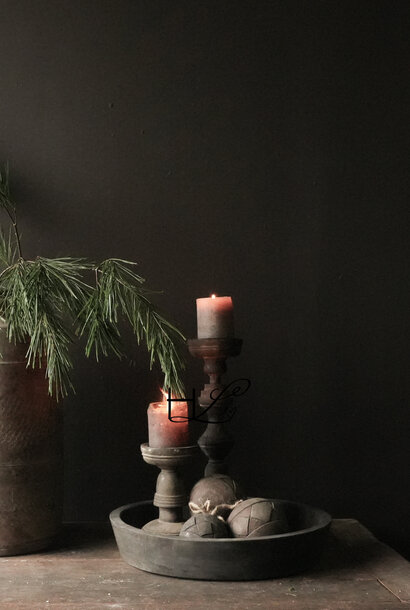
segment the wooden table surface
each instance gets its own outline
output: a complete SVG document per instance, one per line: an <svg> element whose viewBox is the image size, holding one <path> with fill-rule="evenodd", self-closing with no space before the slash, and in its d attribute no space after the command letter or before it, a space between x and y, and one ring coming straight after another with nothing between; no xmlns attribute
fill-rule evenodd
<svg viewBox="0 0 410 610"><path fill-rule="evenodd" d="M270 609L289 610L403 610L410 607L410 563L390 548L373 537L368 530L355 520L347 519L333 522L326 550L320 562L314 569L294 577L265 581L237 582L209 582L177 579L145 573L129 566L120 557L111 530L108 526L94 524L66 525L63 544L57 550L16 557L0 558L0 608L6 610L41 610L45 609L90 610L116 609L121 610L185 610Z"/></svg>

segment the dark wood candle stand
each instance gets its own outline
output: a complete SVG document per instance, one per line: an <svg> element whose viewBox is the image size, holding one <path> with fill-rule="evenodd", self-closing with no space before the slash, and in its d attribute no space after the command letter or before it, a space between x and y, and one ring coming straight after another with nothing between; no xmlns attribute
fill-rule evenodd
<svg viewBox="0 0 410 610"><path fill-rule="evenodd" d="M153 503L159 510L159 518L149 521L142 529L154 534L171 536L178 535L184 521L183 516L183 510L187 503L187 496L182 478L178 470L198 453L198 446L159 448L154 448L145 443L140 446L144 461L161 469L157 479L156 490Z"/></svg>
<svg viewBox="0 0 410 610"><path fill-rule="evenodd" d="M204 373L209 376L210 382L204 386L199 399L199 404L202 410L203 414L207 416L208 424L206 429L198 441L199 446L209 460L205 469L205 476L226 473L227 469L225 459L234 444L233 438L226 428L225 420L229 418L229 412L232 407L232 397L224 397L223 392L225 387L221 380L227 369L226 364L227 358L237 356L241 352L242 340L235 338L216 338L212 339L188 339L188 347L192 356L204 359ZM217 399L220 394L221 398Z"/></svg>

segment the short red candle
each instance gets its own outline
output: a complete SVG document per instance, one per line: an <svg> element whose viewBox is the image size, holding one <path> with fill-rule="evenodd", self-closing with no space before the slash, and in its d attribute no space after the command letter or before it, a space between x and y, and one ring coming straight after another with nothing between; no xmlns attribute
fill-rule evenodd
<svg viewBox="0 0 410 610"><path fill-rule="evenodd" d="M175 421L170 420L168 416L168 401L150 403L148 410L148 443L150 447L157 448L172 447L189 446L190 442L188 420L178 420L179 417L187 418L188 414L188 407L186 402L171 402L171 416Z"/></svg>

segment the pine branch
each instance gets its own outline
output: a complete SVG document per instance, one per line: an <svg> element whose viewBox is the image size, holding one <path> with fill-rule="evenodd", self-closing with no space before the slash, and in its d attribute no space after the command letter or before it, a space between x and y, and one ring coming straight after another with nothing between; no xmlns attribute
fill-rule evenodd
<svg viewBox="0 0 410 610"><path fill-rule="evenodd" d="M34 260L23 259L17 222L15 206L10 194L8 171L8 166L0 174L0 208L6 212L12 226L7 238L0 227L0 316L7 322L7 335L10 341L18 342L29 341L27 356L28 366L37 367L46 362L46 376L49 382L49 392L58 398L66 396L72 387L70 372L73 366L69 349L76 335L85 335L87 339L85 350L87 357L94 351L97 360L111 353L121 358L123 354L119 326L120 321L124 319L129 322L138 342L144 341L150 355L150 364L158 363L165 376L164 387L180 397L184 391L180 375L185 365L180 351L185 339L178 329L168 322L148 297L153 293L144 286L145 279L134 272L135 263L120 259L106 259L98 267L82 258L51 258L38 257ZM94 287L84 280L84 275L91 270L95 270L96 282Z"/></svg>
<svg viewBox="0 0 410 610"><path fill-rule="evenodd" d="M73 339L70 329L73 324L75 314L83 308L91 289L81 278L81 271L91 266L80 259L51 259L39 258L34 261L21 260L4 270L0 279L1 315L7 322L7 335L10 341L19 342L29 341L27 356L28 366L41 367L45 359L46 365L46 375L49 381L49 392L59 398L65 396L72 387L70 376L72 365L69 349Z"/></svg>
<svg viewBox="0 0 410 610"><path fill-rule="evenodd" d="M80 326L79 335L88 335L85 350L87 357L94 351L97 362L99 361L101 355L107 356L111 353L120 358L123 356L120 340L120 334L118 328L104 315L102 298L98 284L89 296L88 300L79 316Z"/></svg>
<svg viewBox="0 0 410 610"><path fill-rule="evenodd" d="M4 209L11 218L15 218L16 211L14 202L13 202L10 194L9 177L9 168L8 164L5 164L3 170L0 170L0 207Z"/></svg>
<svg viewBox="0 0 410 610"><path fill-rule="evenodd" d="M3 172L0 171L0 206L7 214L11 222L15 236L18 253L20 258L22 258L22 251L19 231L17 225L16 208L14 202L11 197L9 182L9 168L8 164L5 164Z"/></svg>
<svg viewBox="0 0 410 610"><path fill-rule="evenodd" d="M2 228L0 226L0 265L2 268L6 268L14 264L16 260L17 255L17 251L12 239L12 232L10 229L7 238Z"/></svg>
<svg viewBox="0 0 410 610"><path fill-rule="evenodd" d="M18 262L6 268L1 274L0 287L1 300L0 301L0 315L7 323L7 336L10 341L19 342L25 341L30 334L32 323L32 317L28 303L26 287L27 281L27 268L23 260Z"/></svg>
<svg viewBox="0 0 410 610"><path fill-rule="evenodd" d="M144 341L150 355L150 365L157 361L165 377L163 387L170 387L172 393L183 395L184 389L180 374L185 365L180 352L185 339L181 333L162 316L147 296L150 292L143 287L145 280L131 269L136 263L120 259L107 259L98 266L98 282L94 293L82 314L83 322L80 334L88 334L86 350L88 356L94 348L97 357L100 352L105 354L110 351L118 356L122 355L117 342L119 335L113 334L120 317L124 317L130 324L138 342Z"/></svg>

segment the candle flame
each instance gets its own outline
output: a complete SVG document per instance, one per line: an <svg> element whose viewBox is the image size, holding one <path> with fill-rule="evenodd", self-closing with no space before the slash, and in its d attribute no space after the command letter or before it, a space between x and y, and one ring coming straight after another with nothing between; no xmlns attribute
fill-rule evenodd
<svg viewBox="0 0 410 610"><path fill-rule="evenodd" d="M162 395L162 399L160 402L162 405L167 406L168 406L168 398L169 394L161 387L159 388ZM183 404L183 401L180 401L177 399L176 398L174 394L171 394L171 396L172 400L178 400L178 402L174 402L171 404L177 404L175 405Z"/></svg>
<svg viewBox="0 0 410 610"><path fill-rule="evenodd" d="M215 299L216 297L215 293L214 295L213 293L211 296L212 299Z"/></svg>
<svg viewBox="0 0 410 610"><path fill-rule="evenodd" d="M162 394L162 404L167 404L168 398L168 393L162 388L160 388L160 390Z"/></svg>

